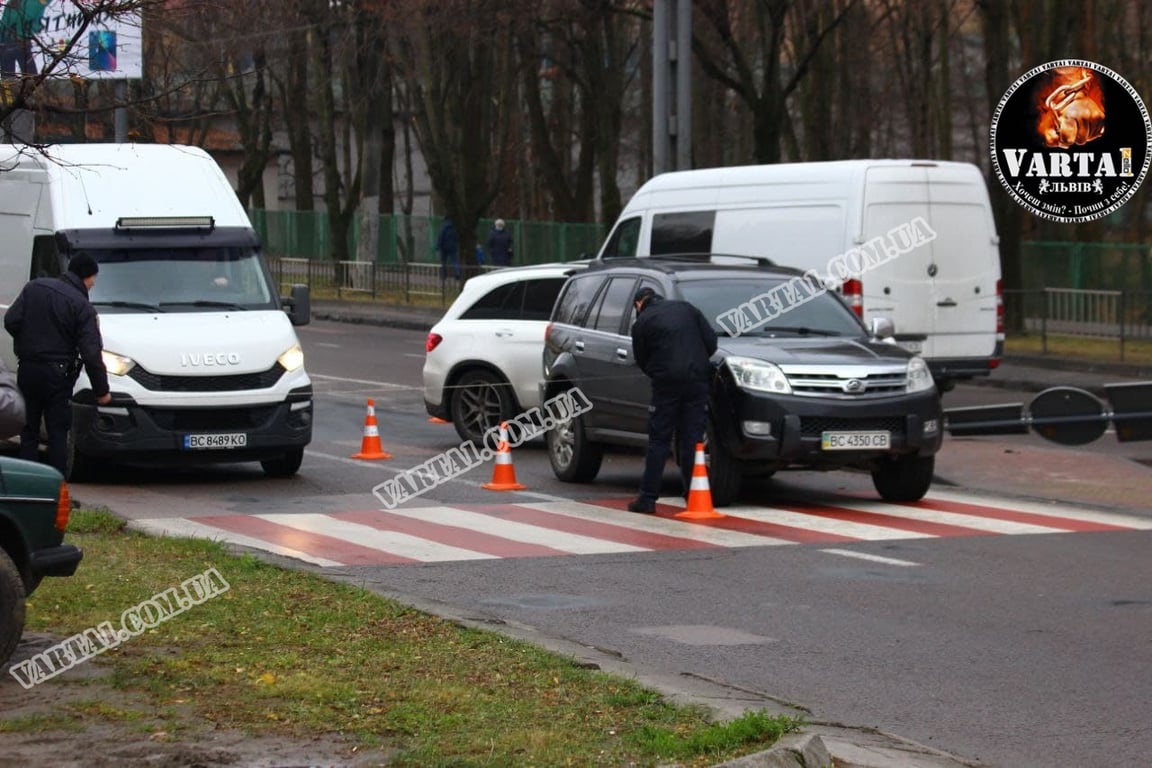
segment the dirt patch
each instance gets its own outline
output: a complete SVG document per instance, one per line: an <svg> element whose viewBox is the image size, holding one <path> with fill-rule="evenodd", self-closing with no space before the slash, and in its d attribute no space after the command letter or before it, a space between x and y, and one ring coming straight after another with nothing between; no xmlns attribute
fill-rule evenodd
<svg viewBox="0 0 1152 768"><path fill-rule="evenodd" d="M324 735L308 739L257 737L237 731L216 729L189 709L167 709L160 717L148 696L119 690L109 683L109 670L94 658L27 690L9 673L9 667L64 639L46 634L27 633L9 664L0 668L0 768L45 764L60 768L101 768L126 765L172 768L235 766L250 768L285 768L304 766L336 768L365 768L389 764L387 751L357 749L352 743L335 736Z"/></svg>

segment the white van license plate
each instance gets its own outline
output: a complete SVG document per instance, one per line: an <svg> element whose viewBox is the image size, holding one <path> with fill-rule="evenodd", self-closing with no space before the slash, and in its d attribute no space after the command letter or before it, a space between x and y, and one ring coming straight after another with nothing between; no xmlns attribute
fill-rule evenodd
<svg viewBox="0 0 1152 768"><path fill-rule="evenodd" d="M243 433L233 433L229 434L190 434L184 436L184 449L228 449L245 447L247 443L247 435Z"/></svg>
<svg viewBox="0 0 1152 768"><path fill-rule="evenodd" d="M890 448L891 442L890 432L886 431L867 432L863 431L855 431L851 432L822 432L822 450L830 451L841 450L885 450Z"/></svg>

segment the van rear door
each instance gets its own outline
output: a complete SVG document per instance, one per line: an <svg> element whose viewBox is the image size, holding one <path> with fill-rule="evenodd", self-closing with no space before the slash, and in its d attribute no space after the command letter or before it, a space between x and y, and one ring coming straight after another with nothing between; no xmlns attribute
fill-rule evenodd
<svg viewBox="0 0 1152 768"><path fill-rule="evenodd" d="M949 360L948 369L968 368L987 371L986 360L995 354L996 336L997 283L1001 274L996 237L985 183L974 165L921 163L904 166L873 166L866 171L862 241L885 236L892 230L923 216L937 237L863 274L864 318L886 315L895 321L898 341L909 350L921 352L928 362Z"/></svg>

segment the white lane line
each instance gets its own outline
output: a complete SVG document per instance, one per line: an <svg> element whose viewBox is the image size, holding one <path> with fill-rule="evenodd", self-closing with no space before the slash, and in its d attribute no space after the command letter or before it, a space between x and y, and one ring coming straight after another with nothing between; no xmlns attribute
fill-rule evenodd
<svg viewBox="0 0 1152 768"><path fill-rule="evenodd" d="M1076 521L1100 523L1142 530L1152 530L1152 519L1119 513L1114 513L1071 507L1066 502L1047 504L1000 498L991 498L937 490L934 488L924 500L929 503L934 499L966 503L994 509L999 509L1028 514L1064 518Z"/></svg>
<svg viewBox="0 0 1152 768"><path fill-rule="evenodd" d="M389 510L388 514L407 517L418 520L463 528L519 542L542 545L574 554L596 554L626 552L648 552L652 549L589 536L567 533L540 526L505 520L481 513L471 512L451 507L398 508Z"/></svg>
<svg viewBox="0 0 1152 768"><path fill-rule="evenodd" d="M313 343L314 346L322 347L335 348L341 348L342 346L341 344L326 342L320 342L318 341Z"/></svg>
<svg viewBox="0 0 1152 768"><path fill-rule="evenodd" d="M672 520L657 516L642 515L590 504L573 501L559 501L538 503L518 503L519 506L575 518L610 524L648 533L657 533L728 547L738 547L793 544L789 541L703 525L691 525L679 520Z"/></svg>
<svg viewBox="0 0 1152 768"><path fill-rule="evenodd" d="M404 356L409 357L422 359L426 357L426 353L404 353Z"/></svg>
<svg viewBox="0 0 1152 768"><path fill-rule="evenodd" d="M866 541L896 539L937 538L931 534L885 527L882 523L868 524L823 517L819 515L765 507L727 507L726 514L743 518L802 529L846 536ZM813 511L820 511L823 507L815 507Z"/></svg>
<svg viewBox="0 0 1152 768"><path fill-rule="evenodd" d="M259 515L261 519L303 531L327 536L361 546L416 560L427 562L496 559L493 555L442 544L432 540L393 531L382 531L366 525L345 521L326 515L312 513L300 514L275 513Z"/></svg>
<svg viewBox="0 0 1152 768"><path fill-rule="evenodd" d="M920 563L875 555L847 550L833 549L823 549L819 551L824 553L859 559L877 563L903 567L917 567L921 565Z"/></svg>
<svg viewBox="0 0 1152 768"><path fill-rule="evenodd" d="M944 512L924 507L911 508L879 502L859 502L847 500L837 502L835 506L858 511L892 516L915 521L933 522L1006 535L1021 534L1036 534L1065 533L1068 529L984 517L954 512ZM922 503L931 504L932 498L925 498Z"/></svg>
<svg viewBox="0 0 1152 768"><path fill-rule="evenodd" d="M416 389L414 387L387 382L351 378L319 374L309 372L309 377L314 380L317 379L340 382L371 385L378 387L396 389Z"/></svg>
<svg viewBox="0 0 1152 768"><path fill-rule="evenodd" d="M130 521L127 527L157 536L206 539L238 545L269 552L304 561L323 567L332 567L344 565L342 563L306 553L302 551L282 546L257 538L224 530L183 518L175 519L149 519Z"/></svg>

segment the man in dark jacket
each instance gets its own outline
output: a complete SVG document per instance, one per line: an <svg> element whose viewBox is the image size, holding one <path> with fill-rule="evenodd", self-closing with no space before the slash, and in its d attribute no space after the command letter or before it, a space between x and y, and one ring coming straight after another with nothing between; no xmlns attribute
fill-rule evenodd
<svg viewBox="0 0 1152 768"><path fill-rule="evenodd" d="M643 287L633 297L638 317L632 328L634 358L642 371L651 379L652 397L649 415L649 440L639 496L627 506L631 512L654 513L674 431L679 435L677 448L685 497L688 491L695 455L695 445L703 439L707 414L707 399L713 368L710 359L717 349L717 336L703 314L691 304L676 300L665 300L651 288Z"/></svg>
<svg viewBox="0 0 1152 768"><path fill-rule="evenodd" d="M48 440L48 463L67 475L68 453L67 442L72 420L71 401L73 388L79 373L78 356L87 371L93 395L98 404L107 404L111 399L106 369L102 360L102 341L96 313L87 294L95 282L99 264L89 255L82 252L72 257L65 274L58 278L38 278L28 282L4 316L4 326L13 339L18 362L17 381L26 403L27 419L21 434L20 457L31 460L38 459L41 417L44 422Z"/></svg>
<svg viewBox="0 0 1152 768"><path fill-rule="evenodd" d="M506 267L511 265L513 248L511 234L506 230L504 219L496 219L493 226L488 235L486 243L490 260L495 267Z"/></svg>

